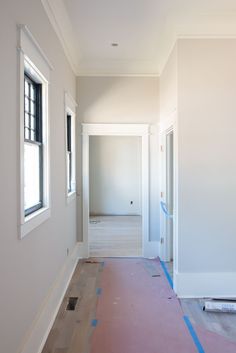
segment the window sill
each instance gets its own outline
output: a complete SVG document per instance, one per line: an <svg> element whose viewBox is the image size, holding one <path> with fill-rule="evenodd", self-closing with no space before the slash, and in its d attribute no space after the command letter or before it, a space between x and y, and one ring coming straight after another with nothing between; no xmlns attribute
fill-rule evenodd
<svg viewBox="0 0 236 353"><path fill-rule="evenodd" d="M26 217L25 216L25 220L23 224L21 224L20 235L21 240L23 238L29 233L32 231L49 218L50 218L50 209L45 207L41 209Z"/></svg>
<svg viewBox="0 0 236 353"><path fill-rule="evenodd" d="M72 191L74 192L70 192L69 195L68 193L66 198L67 204L68 204L72 202L72 201L76 199L76 191Z"/></svg>

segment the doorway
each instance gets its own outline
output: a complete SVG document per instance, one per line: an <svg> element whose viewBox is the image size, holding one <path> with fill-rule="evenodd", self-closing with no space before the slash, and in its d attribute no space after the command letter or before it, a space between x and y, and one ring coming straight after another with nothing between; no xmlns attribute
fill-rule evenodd
<svg viewBox="0 0 236 353"><path fill-rule="evenodd" d="M174 131L173 126L171 126L162 132L161 141L162 139L162 172L161 201L160 205L161 215L161 251L160 258L164 261L170 275L173 280L174 264L175 257L174 255L175 227L174 223L175 219L175 186L174 151Z"/></svg>
<svg viewBox="0 0 236 353"><path fill-rule="evenodd" d="M141 137L133 136L91 136L89 142L89 235L89 252L91 257L137 257L142 255L142 230L141 187Z"/></svg>
<svg viewBox="0 0 236 353"><path fill-rule="evenodd" d="M84 257L90 257L90 251L90 221L90 177L90 140L95 136L116 136L139 137L141 141L141 192L141 213L142 217L141 228L141 248L140 255L144 257L149 257L153 250L151 244L149 237L149 124L82 124L83 146L83 159L82 163L83 179L83 251Z"/></svg>

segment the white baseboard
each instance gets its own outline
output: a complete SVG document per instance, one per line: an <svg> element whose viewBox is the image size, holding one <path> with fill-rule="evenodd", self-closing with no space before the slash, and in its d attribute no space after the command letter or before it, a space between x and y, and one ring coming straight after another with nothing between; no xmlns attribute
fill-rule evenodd
<svg viewBox="0 0 236 353"><path fill-rule="evenodd" d="M143 245L143 257L148 258L156 258L159 254L159 247L160 249L159 241L148 241L150 242L145 242Z"/></svg>
<svg viewBox="0 0 236 353"><path fill-rule="evenodd" d="M175 291L179 298L236 298L236 272L218 272L216 273L175 273L174 275Z"/></svg>
<svg viewBox="0 0 236 353"><path fill-rule="evenodd" d="M43 306L38 314L36 319L32 325L27 338L21 351L21 353L41 353L49 333L52 327L70 281L79 258L79 243L77 243L70 257L68 257L54 284L50 290Z"/></svg>

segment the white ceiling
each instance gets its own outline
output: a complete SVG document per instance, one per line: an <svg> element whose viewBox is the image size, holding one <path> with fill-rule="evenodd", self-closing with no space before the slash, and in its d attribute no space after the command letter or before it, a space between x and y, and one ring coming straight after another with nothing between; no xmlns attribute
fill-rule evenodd
<svg viewBox="0 0 236 353"><path fill-rule="evenodd" d="M78 75L133 75L160 74L170 51L177 38L182 37L236 37L236 0L42 0L46 10L62 42L68 57ZM118 47L111 47L112 42L119 43Z"/></svg>

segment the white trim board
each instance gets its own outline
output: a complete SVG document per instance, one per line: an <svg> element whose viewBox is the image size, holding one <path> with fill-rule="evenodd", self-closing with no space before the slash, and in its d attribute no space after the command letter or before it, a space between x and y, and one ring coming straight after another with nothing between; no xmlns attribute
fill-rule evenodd
<svg viewBox="0 0 236 353"><path fill-rule="evenodd" d="M19 96L18 94L20 124L19 129L19 152L20 186L19 219L19 238L21 239L28 234L35 228L50 217L50 206L51 202L50 187L50 150L49 117L49 93L50 73L53 68L40 46L26 25L18 25L18 41L19 61L18 65L19 75ZM28 216L25 216L24 203L24 149L25 144L24 137L24 74L27 70L34 79L42 85L42 114L43 134L42 139L43 157L43 207Z"/></svg>
<svg viewBox="0 0 236 353"><path fill-rule="evenodd" d="M159 125L160 140L161 160L161 176L160 189L162 193L162 201L166 202L166 137L169 132L173 130L174 138L174 191L173 228L173 257L174 273L178 272L178 266L179 262L178 257L179 242L178 221L178 169L178 129L177 110L173 109L168 115L163 118ZM159 252L161 260L165 261L169 260L167 256L168 249L167 244L167 238L165 230L166 228L166 219L163 214L161 207L160 210L161 234L163 239L161 239ZM173 279L174 290L176 293L176 280L175 275Z"/></svg>
<svg viewBox="0 0 236 353"><path fill-rule="evenodd" d="M48 294L33 323L27 334L25 341L22 345L22 347L19 352L24 353L41 353L47 339L49 333L52 327L70 281L73 274L79 258L80 246L77 242L70 257L68 257L53 285L48 292Z"/></svg>
<svg viewBox="0 0 236 353"><path fill-rule="evenodd" d="M62 0L40 0L51 24L60 42L65 55L69 63L71 68L75 75L77 75L78 68L77 65L78 61L78 57L76 47L76 42L74 37L74 33L71 27L70 19L69 18L64 4Z"/></svg>
<svg viewBox="0 0 236 353"><path fill-rule="evenodd" d="M236 291L236 272L226 272L204 273L186 273L174 272L175 286L175 291L179 298L234 298Z"/></svg>
<svg viewBox="0 0 236 353"><path fill-rule="evenodd" d="M138 136L142 138L142 223L143 249L142 253L143 257L152 257L158 255L158 246L154 246L156 242L151 242L149 239L149 124L82 124L83 146L83 163L82 167L83 175L83 238L84 248L87 258L89 255L89 236L88 232L89 216L89 136Z"/></svg>

